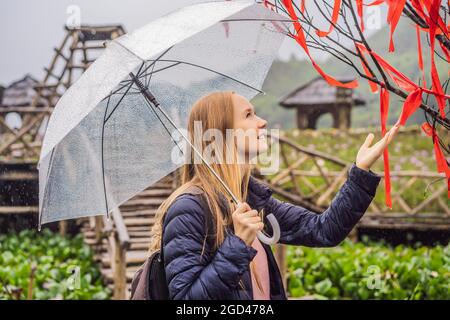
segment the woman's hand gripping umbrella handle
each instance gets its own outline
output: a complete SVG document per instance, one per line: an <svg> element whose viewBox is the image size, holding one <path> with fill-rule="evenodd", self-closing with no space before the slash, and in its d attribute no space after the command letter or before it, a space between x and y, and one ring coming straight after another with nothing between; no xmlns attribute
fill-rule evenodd
<svg viewBox="0 0 450 320"><path fill-rule="evenodd" d="M263 232L264 225L259 216L257 210L252 210L247 203L238 202L233 199L237 206L232 215L234 228L235 228L235 233L249 245L253 242L255 236L262 242L269 245L275 244L279 241L280 235L280 227L274 215L272 214L267 215L268 222L270 223L273 232L271 237Z"/></svg>
<svg viewBox="0 0 450 320"><path fill-rule="evenodd" d="M267 217L273 231L273 233L271 237L270 237L263 232L262 231L258 231L257 236L260 241L266 244L271 245L278 243L280 236L280 228L278 222L275 217L271 212Z"/></svg>

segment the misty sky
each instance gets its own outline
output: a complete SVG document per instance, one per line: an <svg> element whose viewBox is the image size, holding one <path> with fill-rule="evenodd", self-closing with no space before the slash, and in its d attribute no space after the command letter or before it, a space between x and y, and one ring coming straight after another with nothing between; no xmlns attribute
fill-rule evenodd
<svg viewBox="0 0 450 320"><path fill-rule="evenodd" d="M29 73L39 80L44 76L43 68L49 65L53 52L53 48L60 44L64 35L64 26L72 14L67 11L73 8L79 8L81 15L81 24L122 24L128 32L146 24L150 21L186 5L206 1L204 0L79 0L12 0L0 2L0 37L1 41L0 60L0 85L6 85L15 80L19 79ZM284 60L289 58L292 54L300 58L304 57L302 50L292 39L286 38L279 52L279 58ZM324 58L322 55L317 58Z"/></svg>

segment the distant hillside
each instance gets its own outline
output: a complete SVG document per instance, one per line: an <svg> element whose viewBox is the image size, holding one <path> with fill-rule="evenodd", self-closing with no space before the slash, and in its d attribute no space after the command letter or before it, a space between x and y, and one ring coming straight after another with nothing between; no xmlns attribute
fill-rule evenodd
<svg viewBox="0 0 450 320"><path fill-rule="evenodd" d="M267 92L267 96L259 96L253 100L259 114L266 118L272 127L291 128L296 127L294 110L286 110L278 105L279 98L317 76L317 72L313 69L309 61L304 60L300 61L294 58L287 62L275 61L263 86L263 90ZM392 53L387 52L389 37L387 26L368 39L372 49L379 53L397 68L416 81L422 77L417 65L417 44L415 30L409 21L404 18L399 24L394 35L394 39L396 51ZM361 79L360 86L356 91L368 102L365 107L354 108L352 115L352 127L379 126L379 111L378 94L372 94L365 80ZM334 76L354 74L352 68L331 57L328 61L320 64L325 71ZM403 102L399 97L391 94L391 100L389 116L389 123L394 124L400 113ZM423 36L422 41L424 61L428 84L432 83L429 77L430 69L429 48L427 44L427 39ZM441 81L444 82L448 76L449 66L440 59L436 58ZM408 124L415 124L424 122L423 112L419 110L408 120ZM319 121L319 127L328 127L331 123L331 117L323 116ZM429 103L435 103L432 98ZM356 60L357 66L361 63Z"/></svg>

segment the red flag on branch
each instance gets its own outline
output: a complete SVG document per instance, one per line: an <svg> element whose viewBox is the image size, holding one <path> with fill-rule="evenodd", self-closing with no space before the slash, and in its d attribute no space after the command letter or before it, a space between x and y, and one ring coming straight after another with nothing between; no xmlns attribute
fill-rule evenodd
<svg viewBox="0 0 450 320"><path fill-rule="evenodd" d="M316 30L316 34L320 37L324 37L326 36L333 31L334 27L334 26L337 22L339 14L339 12L341 8L341 0L335 0L332 14L331 21L328 31L326 31Z"/></svg>
<svg viewBox="0 0 450 320"><path fill-rule="evenodd" d="M426 122L421 125L422 129L428 136L432 136L433 140L434 149L437 166L437 170L439 173L443 173L445 174L447 179L448 193L448 197L450 200L450 169L442 151L440 147L437 135L435 131L429 124L429 123Z"/></svg>
<svg viewBox="0 0 450 320"><path fill-rule="evenodd" d="M350 81L352 82L343 83L328 75L319 67L310 54L309 49L307 45L302 26L301 25L295 12L292 2L294 0L283 0L283 3L287 10L289 14L291 19L292 19L296 34L294 35L295 39L300 45L302 47L309 58L312 64L316 70L330 85L343 87L346 88L354 88L358 86L358 82L356 80Z"/></svg>
<svg viewBox="0 0 450 320"><path fill-rule="evenodd" d="M387 131L386 126L387 121L388 117L389 105L389 92L383 85L380 89L380 119L381 125L382 137L384 137ZM388 147L386 147L383 152L384 168L385 195L385 202L387 207L392 208L391 191L390 173L390 169L388 153Z"/></svg>
<svg viewBox="0 0 450 320"><path fill-rule="evenodd" d="M423 59L422 50L420 34L420 28L417 24L416 26L416 32L418 47L418 64L420 71L421 69L422 77L422 86L426 87L426 81L425 77Z"/></svg>
<svg viewBox="0 0 450 320"><path fill-rule="evenodd" d="M361 57L360 58L363 69L367 77L373 78L374 76L367 66L366 64L368 63L364 56L364 55L367 51L365 47L362 44L356 43L356 47L360 53ZM372 92L374 93L378 91L378 86L375 82L368 80L368 82L370 86Z"/></svg>

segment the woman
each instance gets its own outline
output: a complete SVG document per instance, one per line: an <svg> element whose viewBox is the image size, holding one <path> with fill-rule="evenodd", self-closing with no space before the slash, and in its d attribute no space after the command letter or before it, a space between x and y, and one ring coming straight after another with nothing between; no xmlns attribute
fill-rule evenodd
<svg viewBox="0 0 450 320"><path fill-rule="evenodd" d="M158 249L163 238L164 263L170 298L175 299L286 299L282 280L270 246L260 242L256 235L267 223L262 213L273 213L278 221L281 229L280 243L316 247L329 247L338 245L349 233L367 209L375 194L380 178L369 169L380 156L399 128L394 126L379 142L372 146L373 134L368 135L349 171L348 178L326 211L319 215L299 206L280 201L272 197L272 190L250 176L251 164L248 155L266 151L267 145L263 135L267 122L256 115L253 105L245 98L231 91L212 93L201 98L193 105L188 122L189 139L196 138L195 123L199 123L203 133L210 129L218 129L224 139L217 139L208 145L207 141L201 141L202 151L213 143L216 160L231 155L232 161L215 161L210 165L238 198L240 202L237 206L231 201L227 192L204 164L195 160L193 151L190 155L191 161L184 165L182 173L182 184L158 209L156 222L153 228L152 250ZM230 129L256 133L248 136L246 144L240 142L236 133L231 140L225 138ZM221 147L217 140L226 141Z"/></svg>

